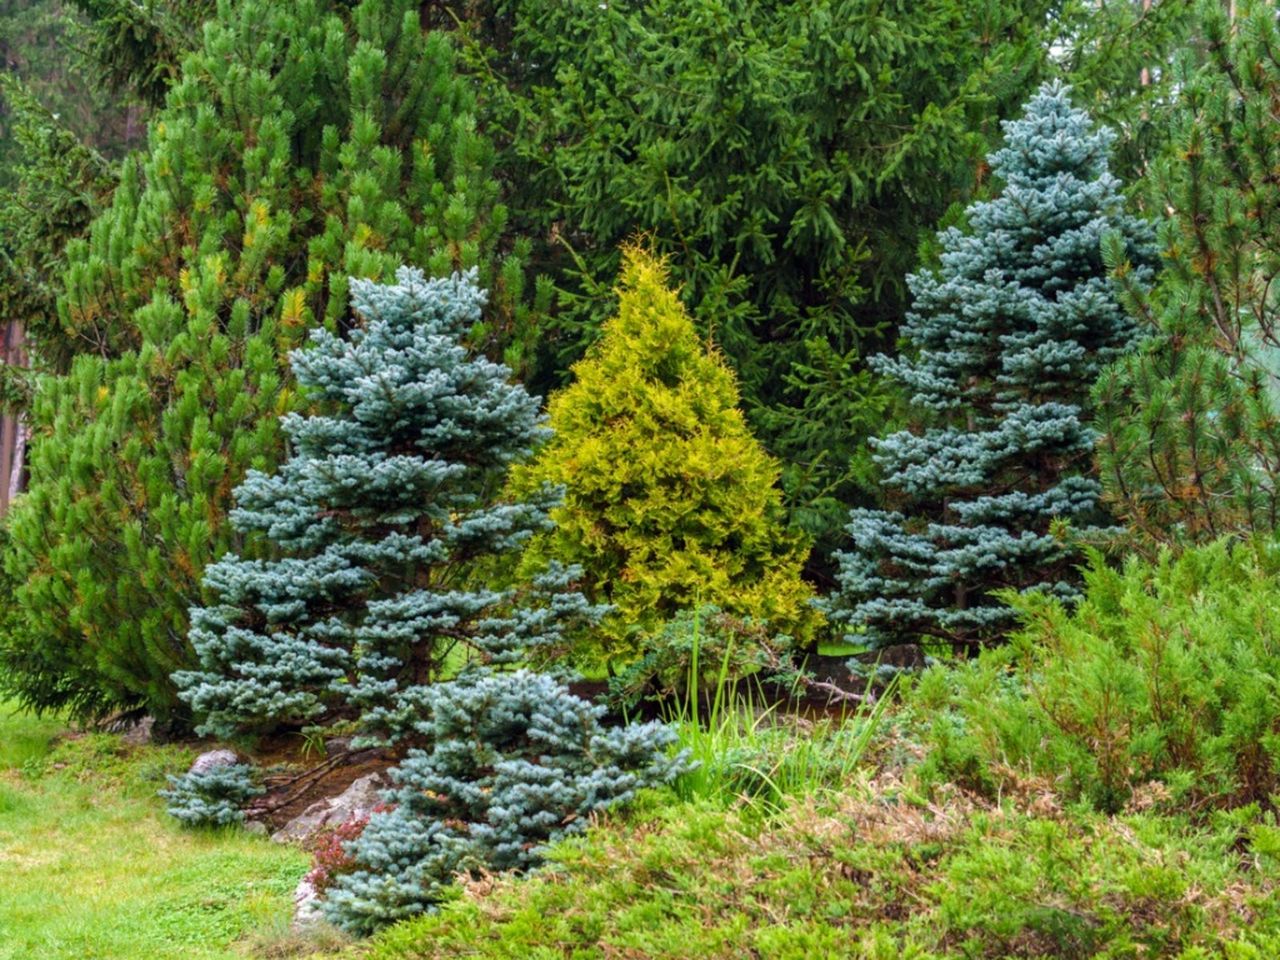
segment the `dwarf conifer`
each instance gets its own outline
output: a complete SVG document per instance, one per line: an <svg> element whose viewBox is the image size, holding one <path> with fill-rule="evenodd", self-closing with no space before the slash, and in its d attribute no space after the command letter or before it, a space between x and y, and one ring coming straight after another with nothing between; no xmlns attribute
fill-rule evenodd
<svg viewBox="0 0 1280 960"><path fill-rule="evenodd" d="M292 454L275 472L251 471L236 491L231 520L237 531L273 543L278 555L265 560L231 554L206 568L204 580L209 603L192 611L191 641L200 659L199 668L174 677L204 730L221 735L356 713L367 732L398 738L410 731L430 685L460 663L512 664L533 647L559 641L563 624L592 620L600 613L567 586L571 571L552 565L524 589L498 589L474 578L484 559L516 555L533 533L545 530L554 493L545 488L520 501L495 498L509 464L527 454L546 433L536 399L509 381L509 368L470 354L460 340L480 318L484 297L471 275L430 281L406 267L391 286L357 279L352 287L358 324L346 337L319 328L310 347L292 353L293 372L318 412L282 418Z"/></svg>
<svg viewBox="0 0 1280 960"><path fill-rule="evenodd" d="M373 814L361 836L349 846L357 869L341 876L327 893L323 910L343 927L362 933L435 907L459 873L526 868L539 864L548 843L586 829L592 813L629 801L639 789L668 782L688 766L684 755L670 756L675 731L656 722L604 729L600 723L605 710L571 694L561 681L526 670L503 672L479 670L424 690L412 731L426 746L414 750L393 774L398 786L386 795L391 808Z"/></svg>
<svg viewBox="0 0 1280 960"><path fill-rule="evenodd" d="M582 566L587 595L614 608L603 624L575 644L575 658L584 663L619 663L635 659L643 650L645 633L679 612L707 602L729 613L759 619L782 631L805 634L810 627L809 590L799 577L807 545L787 530L777 482L779 467L752 435L739 408L735 376L714 347L700 338L677 294L668 284L664 263L637 249L628 249L618 289L619 308L586 358L573 367L575 382L552 396L548 406L553 435L532 466L517 471L518 484L550 483L565 487L565 503L554 512L557 527L537 540L529 554L539 562L549 557Z"/></svg>

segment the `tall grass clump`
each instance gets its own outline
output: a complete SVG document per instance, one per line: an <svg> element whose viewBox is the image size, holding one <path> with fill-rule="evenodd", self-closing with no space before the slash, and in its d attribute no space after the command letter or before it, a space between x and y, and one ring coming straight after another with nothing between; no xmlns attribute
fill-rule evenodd
<svg viewBox="0 0 1280 960"><path fill-rule="evenodd" d="M711 657L705 657L705 626L702 614L696 611L689 620L688 673L682 693L664 706L664 718L677 731L679 748L688 752L693 765L675 781L676 792L685 802L704 801L726 805L741 803L747 811L766 817L780 811L789 799L841 787L853 777L874 736L890 699L891 691L822 717L811 719L781 711L782 702L768 698L758 677L740 675L732 637L722 645L711 642Z"/></svg>

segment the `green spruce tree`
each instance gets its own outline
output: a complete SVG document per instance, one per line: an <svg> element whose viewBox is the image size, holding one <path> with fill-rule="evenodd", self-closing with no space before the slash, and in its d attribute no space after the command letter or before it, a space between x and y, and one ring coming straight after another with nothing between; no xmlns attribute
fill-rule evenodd
<svg viewBox="0 0 1280 960"><path fill-rule="evenodd" d="M1021 119L1005 123L1005 144L989 160L1003 187L995 199L970 206L967 233L953 227L941 233L941 269L912 276L914 306L903 330L912 353L878 363L905 386L927 427L891 435L876 443L875 459L883 470L891 510L853 510L849 527L851 549L840 555L840 589L831 603L832 616L860 638L878 644L925 636L965 645L997 637L1012 623L1012 613L994 593L1003 589L1071 594L1078 556L1059 525L1081 531L1108 525L1092 460L1096 435L1088 424L1088 394L1102 366L1132 348L1136 330L1115 296L1101 258L1104 237L1125 247L1134 264L1134 283L1148 282L1155 253L1146 225L1125 212L1119 182L1107 169L1112 135L1071 104L1066 87L1048 84L1030 100Z"/></svg>
<svg viewBox="0 0 1280 960"><path fill-rule="evenodd" d="M417 5L407 0L366 0L353 6L310 0L283 5L251 0L221 6L150 128L149 150L126 167L110 207L71 249L58 318L78 354L66 376L45 378L32 404L31 490L12 513L5 567L16 580L22 623L0 652L13 666L0 671L8 688L31 706L69 706L85 714L143 702L165 717L181 710L169 675L193 663L187 620L205 565L229 549L248 549L225 521L231 492L251 466L267 468L282 452L277 416L298 404L284 358L312 326L338 329L347 315L349 277L387 277L402 260L422 264L435 274L475 266L496 290L493 317L519 297L520 264L493 258L505 216L490 169L492 150L475 128L473 94L456 73L449 38L420 29Z"/></svg>

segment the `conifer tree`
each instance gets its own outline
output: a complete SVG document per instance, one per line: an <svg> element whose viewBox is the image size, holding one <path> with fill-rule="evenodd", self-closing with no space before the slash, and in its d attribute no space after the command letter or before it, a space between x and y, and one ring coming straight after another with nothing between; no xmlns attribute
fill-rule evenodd
<svg viewBox="0 0 1280 960"><path fill-rule="evenodd" d="M0 196L0 314L8 322L21 322L27 339L37 345L40 366L64 371L72 353L62 339L57 310L57 289L68 243L82 235L109 198L115 183L115 167L103 154L84 143L35 97L32 91L17 78L0 75L0 97L7 111L6 123L12 143L21 152L6 172L6 188ZM9 408L21 408L29 404L31 385L25 369L0 368L0 395Z"/></svg>
<svg viewBox="0 0 1280 960"><path fill-rule="evenodd" d="M913 353L877 364L903 384L928 425L920 432L902 431L877 442L874 456L883 471L893 510L853 510L849 527L851 550L838 555L840 588L830 607L833 617L877 644L923 636L964 644L991 639L1010 624L1010 611L991 593L1002 588L1071 594L1075 554L1062 529L1086 530L1109 524L1091 461L1096 435L1088 424L1088 393L1101 368L1133 346L1135 328L1114 295L1101 258L1104 236L1124 246L1135 266L1134 282L1148 282L1154 246L1145 225L1125 212L1119 182L1108 171L1108 149L1114 137L1072 106L1065 86L1047 84L1029 101L1021 118L1005 124L1005 144L989 160L1003 187L998 197L969 207L967 233L953 227L940 234L941 269L911 277L914 305L903 330Z"/></svg>
<svg viewBox="0 0 1280 960"><path fill-rule="evenodd" d="M602 613L568 585L574 570L550 564L530 587L497 588L482 577L546 527L554 490L521 501L496 498L505 471L546 433L536 400L509 379L509 368L469 354L461 339L478 320L483 297L472 276L428 281L418 270L402 269L393 285L353 280L352 295L359 323L346 338L318 329L310 347L291 355L298 381L325 412L284 417L293 453L276 473L251 472L237 491L233 522L272 541L281 551L277 559L258 560L229 555L206 570L211 604L193 612L192 636L202 667L176 677L205 729L222 734L343 713L359 715L364 731L413 746L398 771L390 809L375 814L351 850L357 867L329 889L326 910L345 927L362 932L431 907L460 870L523 868L536 862L545 843L584 827L590 813L629 799L638 788L668 780L683 768L683 758L667 756L674 734L656 723L602 731L602 710L572 695L561 680L511 667L540 647L561 643L564 629L591 623ZM175 813L188 819L235 816L226 804L228 773L213 780L184 778L170 793Z"/></svg>
<svg viewBox="0 0 1280 960"><path fill-rule="evenodd" d="M867 368L867 356L890 342L909 301L902 279L916 266L919 244L948 209L985 189L985 155L999 136L998 120L1012 116L1041 81L1061 70L1077 78L1090 105L1123 124L1133 162L1140 162L1161 132L1161 84L1141 84L1140 67L1161 63L1195 25L1181 0L1146 5L1085 0L930 0L666 0L602 4L595 0L468 0L432 5L434 15L461 19L487 50L483 75L506 80L510 94L490 88L486 101L511 137L502 163L522 187L511 206L520 233L538 238L537 264L558 280L557 306L539 336L535 385L561 386L615 307L608 293L619 268L619 244L640 230L671 260L669 269L702 334L714 337L739 376L744 410L766 449L780 460L789 520L817 540L809 571L825 576L849 506L874 503L875 485L861 452L895 409L896 396Z"/></svg>
<svg viewBox="0 0 1280 960"><path fill-rule="evenodd" d="M435 908L458 874L536 867L549 843L587 828L592 814L629 801L639 789L667 783L689 767L685 754L669 755L675 732L659 722L602 728L604 709L573 695L561 681L524 669L511 672L479 670L425 690L412 728L424 746L413 750L392 775L398 786L387 795L391 808L373 814L363 832L349 847L357 869L338 877L321 908L341 926L358 933Z"/></svg>
<svg viewBox="0 0 1280 960"><path fill-rule="evenodd" d="M354 5L317 0L286 3L223 3L150 126L150 147L137 163L127 164L109 209L93 223L87 240L72 245L59 312L63 333L80 352L66 377L46 378L33 402L30 492L13 513L5 566L16 580L24 627L2 645L21 662L4 680L24 701L37 706L71 705L86 714L145 702L163 716L179 709L169 675L193 663L186 621L206 563L241 543L225 522L231 492L250 466L268 467L281 452L278 415L297 406L284 358L311 326L338 329L347 313L348 277L389 277L399 261L416 262L435 274L476 266L496 292L489 318L506 317L504 305L519 300L519 263L492 257L505 216L490 169L492 150L475 129L473 94L456 73L448 37L423 32L411 0L368 0Z"/></svg>
<svg viewBox="0 0 1280 960"><path fill-rule="evenodd" d="M199 668L174 677L205 732L223 735L358 714L366 732L396 740L408 733L430 684L442 678L446 657L487 664L512 664L532 648L559 641L562 627L596 619L600 613L567 587L571 569L549 565L528 589L498 589L473 580L474 568L498 555L514 557L532 534L546 529L554 492L544 488L520 501L494 499L509 464L528 454L546 432L536 399L509 381L509 368L469 354L460 341L480 318L484 296L471 276L429 281L406 267L392 285L353 280L354 308L361 322L346 338L323 329L313 332L311 346L291 354L295 378L321 412L283 417L291 455L274 473L251 470L236 492L230 521L242 533L266 539L280 554L268 560L230 554L205 569L205 586L211 602L192 611L191 641L200 658Z"/></svg>
<svg viewBox="0 0 1280 960"><path fill-rule="evenodd" d="M1280 44L1273 4L1240 3L1234 25L1218 4L1204 4L1208 61L1185 55L1176 66L1180 94L1172 149L1146 181L1152 207L1169 213L1160 226L1164 265L1158 285L1149 292L1134 282L1122 249L1111 255L1129 307L1147 338L1143 350L1106 370L1097 387L1098 426L1106 436L1099 453L1106 493L1136 542L1152 550L1162 544L1178 546L1233 535L1269 534L1280 526L1280 319L1273 285L1280 270L1280 143L1275 136L1274 104L1280 95L1280 70L1271 54Z"/></svg>
<svg viewBox="0 0 1280 960"><path fill-rule="evenodd" d="M807 545L787 531L777 481L780 468L751 435L739 408L735 376L713 346L700 339L689 315L668 283L665 265L650 254L628 247L618 288L618 315L605 324L600 341L573 369L575 382L552 396L548 407L553 436L532 465L516 471L517 483L528 487L545 482L565 487L565 501L554 513L556 529L536 540L528 555L539 563L548 557L583 566L587 595L614 608L604 622L575 645L574 656L582 664L620 664L641 654L646 633L679 612L705 603L803 637L811 627L808 587L799 579Z"/></svg>

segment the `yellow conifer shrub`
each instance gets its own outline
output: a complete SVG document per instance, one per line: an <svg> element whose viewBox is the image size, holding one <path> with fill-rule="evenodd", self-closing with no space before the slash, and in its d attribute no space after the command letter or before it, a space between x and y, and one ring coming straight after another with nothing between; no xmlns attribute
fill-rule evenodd
<svg viewBox="0 0 1280 960"><path fill-rule="evenodd" d="M646 637L666 619L700 604L714 604L725 612L766 621L771 629L803 640L812 633L817 615L810 606L811 590L799 575L809 545L787 529L777 482L780 468L751 434L740 410L736 378L716 349L699 338L691 318L667 281L665 263L639 248L627 248L618 289L619 308L588 355L573 367L574 381L551 397L548 411L554 435L531 464L517 470L514 485L522 490L546 482L564 487L564 503L555 513L556 529L532 542L525 559L533 568L553 559L582 566L585 590L594 601L612 603L614 611L591 636L578 639L571 656L580 666L621 665L642 655Z"/></svg>

